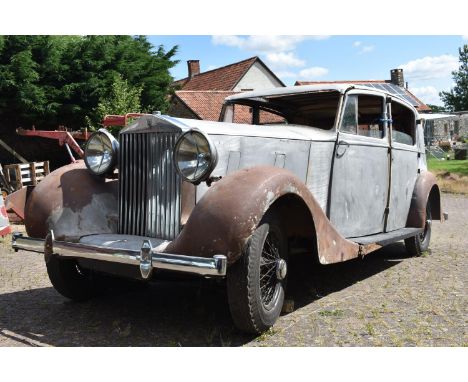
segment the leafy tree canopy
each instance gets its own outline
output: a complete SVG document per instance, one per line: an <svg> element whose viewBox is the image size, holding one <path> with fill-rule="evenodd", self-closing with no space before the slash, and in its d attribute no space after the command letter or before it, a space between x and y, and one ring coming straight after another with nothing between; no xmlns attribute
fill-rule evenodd
<svg viewBox="0 0 468 382"><path fill-rule="evenodd" d="M121 102L115 94L125 94L132 99L128 106L138 106L142 112L150 112L156 110L166 111L168 106L168 96L171 92L172 79L168 70L178 62L173 59L178 47L166 51L163 46L153 47L145 36L0 36L0 125L2 129L14 130L19 126L28 127L34 124L41 128L53 128L59 125L65 125L74 129L86 126L87 122L96 126L100 121L103 108L109 108L112 103Z"/></svg>
<svg viewBox="0 0 468 382"><path fill-rule="evenodd" d="M432 112L437 113L442 113L447 111L445 107L443 106L435 105L431 104L427 104L427 106L431 108Z"/></svg>
<svg viewBox="0 0 468 382"><path fill-rule="evenodd" d="M464 111L468 110L468 45L465 45L459 49L459 58L460 66L458 71L451 72L456 86L448 92L441 92L440 96L444 103L446 108L451 111Z"/></svg>
<svg viewBox="0 0 468 382"><path fill-rule="evenodd" d="M129 85L127 80L124 80L120 74L116 74L114 81L111 86L109 94L105 97L102 97L99 103L94 111L93 118L87 117L89 126L93 129L99 126L93 126L92 119L100 121L107 115L122 115L131 112L137 113L141 111L141 104L140 100L143 87L133 87ZM113 126L108 129L113 133L117 133L121 127Z"/></svg>

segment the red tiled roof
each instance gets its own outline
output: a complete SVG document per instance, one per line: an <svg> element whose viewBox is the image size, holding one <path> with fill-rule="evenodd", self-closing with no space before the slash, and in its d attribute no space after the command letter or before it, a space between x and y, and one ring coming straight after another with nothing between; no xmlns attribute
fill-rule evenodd
<svg viewBox="0 0 468 382"><path fill-rule="evenodd" d="M347 80L343 81L296 81L295 86L310 85L316 85L337 84L356 84L381 83L391 83L391 80ZM429 107L406 88L402 89L419 104L415 107L419 111L431 111L431 108Z"/></svg>
<svg viewBox="0 0 468 382"><path fill-rule="evenodd" d="M174 83L174 85L178 85L181 86L181 90L214 90L227 91L232 90L248 70L259 57L252 57L252 58L209 71L200 73L191 78L185 78Z"/></svg>
<svg viewBox="0 0 468 382"><path fill-rule="evenodd" d="M233 90L238 83L255 62L258 62L263 65L268 72L283 86L285 86L280 79L256 56L251 58L235 63L223 67L200 73L190 78L185 78L174 82L173 85L178 87L182 90L191 90L195 91L210 90L229 91Z"/></svg>
<svg viewBox="0 0 468 382"><path fill-rule="evenodd" d="M223 104L225 98L231 95L240 93L241 92L227 91L183 91L176 91L175 95L202 120L219 121L221 114ZM252 119L252 115L250 107L241 105L234 105L234 123L246 123L250 124ZM270 113L262 112L260 114L260 123L278 123L284 120L280 117Z"/></svg>
<svg viewBox="0 0 468 382"><path fill-rule="evenodd" d="M416 107L418 111L428 111L428 112L432 111L432 109L424 103L412 93L407 89L405 89L406 93L411 97L417 102L418 102L419 106Z"/></svg>
<svg viewBox="0 0 468 382"><path fill-rule="evenodd" d="M209 90L201 91L191 91L181 90L175 92L176 96L198 116L202 120L218 121L221 113L223 103L225 98L239 92L227 91L213 91Z"/></svg>

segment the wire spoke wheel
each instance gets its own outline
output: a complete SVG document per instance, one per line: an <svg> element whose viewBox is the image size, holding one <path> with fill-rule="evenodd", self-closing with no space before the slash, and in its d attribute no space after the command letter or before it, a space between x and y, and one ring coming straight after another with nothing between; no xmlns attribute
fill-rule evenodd
<svg viewBox="0 0 468 382"><path fill-rule="evenodd" d="M235 324L239 329L251 333L260 333L274 325L281 312L284 300L287 269L287 241L279 219L272 214L268 214L262 220L250 238L242 257L229 268L227 276L227 287L230 311Z"/></svg>
<svg viewBox="0 0 468 382"><path fill-rule="evenodd" d="M265 308L268 308L277 291L279 281L277 277L277 272L278 262L280 259L280 255L278 247L278 238L275 237L274 233L269 232L265 240L260 261L260 289L262 302Z"/></svg>

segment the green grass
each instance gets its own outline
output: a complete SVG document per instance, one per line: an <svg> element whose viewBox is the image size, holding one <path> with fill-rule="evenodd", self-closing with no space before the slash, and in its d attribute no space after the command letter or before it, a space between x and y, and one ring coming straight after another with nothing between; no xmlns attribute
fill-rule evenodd
<svg viewBox="0 0 468 382"><path fill-rule="evenodd" d="M428 169L433 172L448 172L464 176L468 176L468 160L438 160L435 158L429 158L427 162L428 162Z"/></svg>
<svg viewBox="0 0 468 382"><path fill-rule="evenodd" d="M328 317L332 316L333 317L340 317L343 315L343 311L339 309L334 309L336 310L324 310L319 312L318 314L321 316Z"/></svg>

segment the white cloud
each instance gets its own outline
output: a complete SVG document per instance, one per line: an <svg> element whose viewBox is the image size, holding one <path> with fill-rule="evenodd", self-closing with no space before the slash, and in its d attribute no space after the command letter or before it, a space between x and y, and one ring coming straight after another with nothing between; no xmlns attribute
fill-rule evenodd
<svg viewBox="0 0 468 382"><path fill-rule="evenodd" d="M294 51L299 44L307 40L325 40L331 36L289 35L251 35L247 36L227 35L214 35L210 38L213 45L223 45L236 48L247 51L253 51L260 55L272 69L278 70L277 75L282 78L294 78L299 75L291 71L291 68L300 68L306 66L306 61L298 57ZM299 73L304 78L311 78L323 76L328 73L328 68L312 67L313 68L305 69Z"/></svg>
<svg viewBox="0 0 468 382"><path fill-rule="evenodd" d="M302 67L305 65L305 61L300 59L292 52L279 52L277 53L266 53L266 59L267 63L273 68L297 67Z"/></svg>
<svg viewBox="0 0 468 382"><path fill-rule="evenodd" d="M212 43L215 45L224 45L228 46L239 47L243 45L244 41L243 39L237 36L231 35L216 35L212 36Z"/></svg>
<svg viewBox="0 0 468 382"><path fill-rule="evenodd" d="M370 52L374 50L375 46L371 45L366 45L368 46L362 46L362 47L359 53L362 54Z"/></svg>
<svg viewBox="0 0 468 382"><path fill-rule="evenodd" d="M363 42L361 41L354 41L352 45L354 48L358 49L358 53L361 54L367 53L373 51L375 47L376 46L370 45L363 45Z"/></svg>
<svg viewBox="0 0 468 382"><path fill-rule="evenodd" d="M209 65L207 69L208 71L213 70L219 67L216 65Z"/></svg>
<svg viewBox="0 0 468 382"><path fill-rule="evenodd" d="M274 73L280 78L295 78L297 77L297 73L289 71L278 71Z"/></svg>
<svg viewBox="0 0 468 382"><path fill-rule="evenodd" d="M423 86L421 87L412 87L409 89L411 92L425 103L439 105L443 104L439 96L439 91L433 86Z"/></svg>
<svg viewBox="0 0 468 382"><path fill-rule="evenodd" d="M450 77L452 71L458 69L458 57L451 55L443 55L439 56L429 56L410 61L408 63L398 66L404 70L405 77L408 79L417 80L432 80L438 78Z"/></svg>
<svg viewBox="0 0 468 382"><path fill-rule="evenodd" d="M303 79L304 80L316 78L325 76L330 71L326 68L320 67L312 67L301 70L299 73L299 79Z"/></svg>
<svg viewBox="0 0 468 382"><path fill-rule="evenodd" d="M468 41L468 35L463 35L462 38L463 40Z"/></svg>
<svg viewBox="0 0 468 382"><path fill-rule="evenodd" d="M330 36L317 36L295 35L254 35L246 36L224 35L214 35L211 42L215 45L224 45L234 47L245 50L264 52L282 52L294 50L296 45L306 40L323 40L328 38Z"/></svg>

